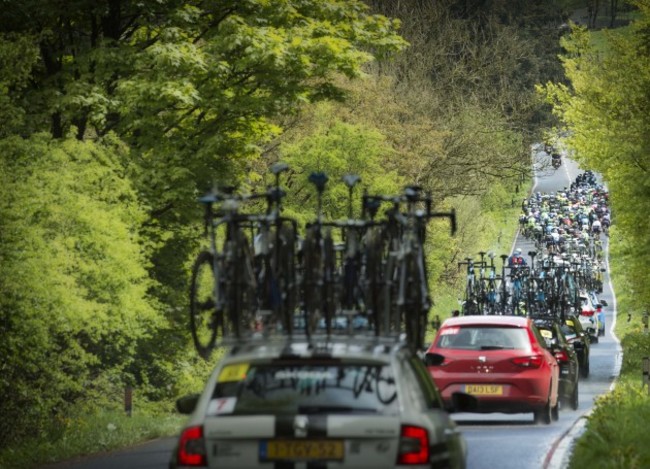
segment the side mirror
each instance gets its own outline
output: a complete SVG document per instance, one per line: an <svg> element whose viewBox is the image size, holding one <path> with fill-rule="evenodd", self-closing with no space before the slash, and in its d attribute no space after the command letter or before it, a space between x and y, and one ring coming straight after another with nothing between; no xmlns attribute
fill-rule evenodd
<svg viewBox="0 0 650 469"><path fill-rule="evenodd" d="M423 358L424 364L428 367L441 365L444 362L445 358L444 356L436 353L426 353Z"/></svg>
<svg viewBox="0 0 650 469"><path fill-rule="evenodd" d="M460 392L454 392L452 395L452 408L447 411L454 412L475 412L478 408L478 401L476 397L472 395L466 393Z"/></svg>
<svg viewBox="0 0 650 469"><path fill-rule="evenodd" d="M177 399L176 404L176 408L180 414L191 414L194 410L201 394L191 394Z"/></svg>

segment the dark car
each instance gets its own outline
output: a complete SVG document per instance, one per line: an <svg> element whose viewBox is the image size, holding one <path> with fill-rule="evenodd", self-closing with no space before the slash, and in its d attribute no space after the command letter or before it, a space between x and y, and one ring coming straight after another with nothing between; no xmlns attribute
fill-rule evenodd
<svg viewBox="0 0 650 469"><path fill-rule="evenodd" d="M328 339L323 343L297 340L263 341L240 344L229 351L216 366L201 395L188 396L177 402L178 411L192 414L181 434L170 465L174 469L192 467L259 468L278 467L393 468L402 466L465 468L467 446L464 438L444 407L440 394L420 357L395 339L356 336L347 340ZM458 411L471 408L473 396L460 395ZM471 406L464 409L462 402Z"/></svg>
<svg viewBox="0 0 650 469"><path fill-rule="evenodd" d="M588 378L590 371L590 336L583 328L581 322L573 315L569 315L565 317L564 322L561 327L568 342L572 344L578 356L580 375L583 378Z"/></svg>
<svg viewBox="0 0 650 469"><path fill-rule="evenodd" d="M546 341L549 348L555 357L560 367L559 392L558 392L562 405L568 405L572 410L577 410L579 403L579 362L578 357L573 345L568 342L562 330L562 324L560 320L555 318L546 318L542 319L535 319L535 324Z"/></svg>

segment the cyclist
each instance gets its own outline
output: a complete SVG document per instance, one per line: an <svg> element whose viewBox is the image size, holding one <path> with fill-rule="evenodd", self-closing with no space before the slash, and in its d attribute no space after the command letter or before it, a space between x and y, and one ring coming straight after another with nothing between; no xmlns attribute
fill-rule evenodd
<svg viewBox="0 0 650 469"><path fill-rule="evenodd" d="M526 266L527 264L525 260L522 256L522 252L520 248L517 248L514 252L512 256L510 256L508 263L509 267L513 267Z"/></svg>
<svg viewBox="0 0 650 469"><path fill-rule="evenodd" d="M560 164L562 163L560 154L556 152L553 152L551 155L552 161L552 166L555 168L557 168L562 165Z"/></svg>
<svg viewBox="0 0 650 469"><path fill-rule="evenodd" d="M600 220L599 219L595 219L592 223L591 228L592 233L597 239L600 234L602 230L602 225Z"/></svg>
<svg viewBox="0 0 650 469"><path fill-rule="evenodd" d="M608 234L610 225L611 225L610 214L606 213L602 216L601 223L602 227L605 234Z"/></svg>

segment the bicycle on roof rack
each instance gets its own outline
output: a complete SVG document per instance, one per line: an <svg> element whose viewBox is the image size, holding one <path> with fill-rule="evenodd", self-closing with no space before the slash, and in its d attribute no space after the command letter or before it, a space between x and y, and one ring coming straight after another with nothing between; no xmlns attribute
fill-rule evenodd
<svg viewBox="0 0 650 469"><path fill-rule="evenodd" d="M471 257L467 257L464 261L458 262L458 267L466 266L466 274L465 297L463 300L461 311L462 315L477 315L482 314L481 309L481 305L479 301L478 290L475 267L475 263Z"/></svg>
<svg viewBox="0 0 650 469"><path fill-rule="evenodd" d="M199 254L192 268L190 291L190 326L194 343L200 355L206 358L216 346L237 341L283 335L287 337L303 333L309 341L325 335L327 341L332 335L364 333L406 341L414 349L422 349L431 305L425 249L427 224L430 219L443 217L451 219L451 232L455 232L455 212L433 212L431 198L419 186L408 186L398 195L363 195L361 218L354 218L352 202L354 188L361 178L355 175L345 175L342 180L348 187L348 218L334 221L324 220L322 199L329 178L322 172L311 173L308 178L317 191L317 218L305 226L303 239L298 239L298 228L295 220L281 215L284 192L280 187L280 174L289 168L279 163L271 167L276 183L263 192L237 195L232 187L215 189L199 200L205 205L205 230L211 247ZM254 200L266 200L266 210L262 213L250 213L244 208ZM384 218L378 219L380 205L390 203Z"/></svg>
<svg viewBox="0 0 650 469"><path fill-rule="evenodd" d="M363 194L363 214L367 213L370 217L365 243L366 294L379 333L398 336L404 332L408 340L417 350L423 346L431 300L428 283L428 275L424 248L426 240L426 225L429 220L435 218L449 218L452 235L456 230L455 212L432 212L432 199L418 186L407 186L402 194L392 196ZM390 203L390 208L385 212L386 218L376 222L376 215L382 203Z"/></svg>
<svg viewBox="0 0 650 469"><path fill-rule="evenodd" d="M485 306L484 310L486 314L498 314L502 312L499 307L498 294L499 296L500 286L498 283L502 281L502 277L496 273L496 266L494 262L495 255L492 251L486 254L490 260L490 264L487 266L488 270L488 275L486 279L481 279L484 285L483 289L485 292Z"/></svg>
<svg viewBox="0 0 650 469"><path fill-rule="evenodd" d="M198 200L205 206L205 232L210 242L210 248L199 253L192 267L190 286L190 328L195 346L200 355L206 359L219 341L246 339L262 327L271 328L279 323L290 332L292 325L290 316L295 300L296 279L293 256L296 234L296 221L280 216L280 204L284 193L279 187L279 174L287 169L286 165L279 164L270 168L276 177L276 184L263 192L243 195L235 194L233 186L214 189ZM243 203L265 198L267 205L265 214L246 213L241 210Z"/></svg>

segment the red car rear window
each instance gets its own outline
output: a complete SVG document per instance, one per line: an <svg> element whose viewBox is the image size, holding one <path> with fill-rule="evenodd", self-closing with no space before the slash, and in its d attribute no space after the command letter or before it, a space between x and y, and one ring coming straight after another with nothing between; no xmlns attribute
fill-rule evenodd
<svg viewBox="0 0 650 469"><path fill-rule="evenodd" d="M474 326L468 326L458 327L442 328L435 347L446 349L486 350L491 349L530 349L530 341L526 329L514 327Z"/></svg>

